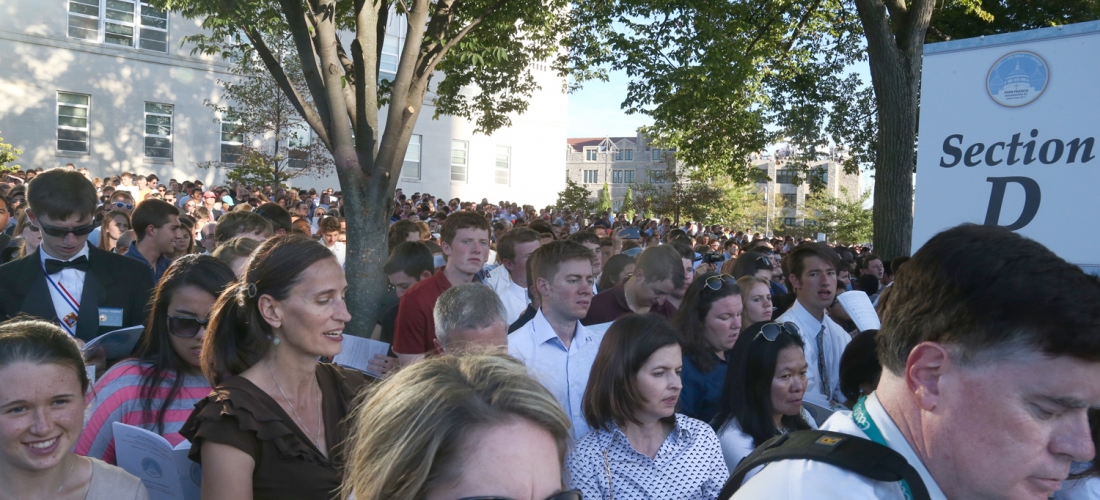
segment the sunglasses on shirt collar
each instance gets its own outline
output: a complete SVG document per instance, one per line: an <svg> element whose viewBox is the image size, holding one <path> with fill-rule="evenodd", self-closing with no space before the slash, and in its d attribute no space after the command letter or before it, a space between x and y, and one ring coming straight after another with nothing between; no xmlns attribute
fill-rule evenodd
<svg viewBox="0 0 1100 500"><path fill-rule="evenodd" d="M777 323L779 322L772 322L764 325L753 339L753 341L762 336L769 342L774 342L781 333L785 331L793 336L799 336L799 328L795 323L791 322Z"/></svg>
<svg viewBox="0 0 1100 500"><path fill-rule="evenodd" d="M569 490L567 491L563 491L546 498L546 500L582 500L582 496L580 490ZM494 496L478 496L476 497L465 497L458 500L515 500L508 497Z"/></svg>

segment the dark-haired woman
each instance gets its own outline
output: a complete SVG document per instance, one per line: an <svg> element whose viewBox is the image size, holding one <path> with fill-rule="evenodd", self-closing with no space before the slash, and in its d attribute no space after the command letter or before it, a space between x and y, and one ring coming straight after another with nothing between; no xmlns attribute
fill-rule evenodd
<svg viewBox="0 0 1100 500"><path fill-rule="evenodd" d="M197 402L209 395L212 386L201 373L199 358L208 320L217 296L235 279L233 272L222 262L210 256L189 255L179 259L169 267L160 281L154 295L150 321L135 359L125 360L111 367L97 383L89 418L75 450L79 454L98 458L112 464L116 463L113 423L118 422L142 428L161 435L174 446L185 439L179 432Z"/></svg>
<svg viewBox="0 0 1100 500"><path fill-rule="evenodd" d="M319 243L299 234L270 238L256 251L240 283L221 295L215 305L202 355L202 371L216 388L212 394L198 403L180 434L192 441L190 457L203 465L202 499L272 499L331 500L341 483L342 458L339 449L347 434L346 424L342 424L365 380L362 374L317 362L319 357L333 357L341 351L342 331L351 317L343 299L347 286L342 268L331 251Z"/></svg>
<svg viewBox="0 0 1100 500"><path fill-rule="evenodd" d="M731 470L755 448L769 439L787 432L814 428L812 421L802 408L802 399L807 386L806 373L808 368L803 352L803 342L794 323L753 323L741 336L731 352L729 361L732 368L728 370L717 415L710 424L717 430L726 464Z"/></svg>
<svg viewBox="0 0 1100 500"><path fill-rule="evenodd" d="M603 266L601 276L596 289L601 292L624 282L633 274L635 267L635 259L629 255L623 254L617 254L610 257Z"/></svg>
<svg viewBox="0 0 1100 500"><path fill-rule="evenodd" d="M660 316L630 314L617 319L606 332L593 365L583 400L584 418L592 430L583 437L567 460L572 488L581 489L584 499L615 499L622 500L660 498L683 500L714 500L729 476L716 435L704 422L674 412L682 386L679 375L682 359L678 336L670 323Z"/></svg>
<svg viewBox="0 0 1100 500"><path fill-rule="evenodd" d="M7 499L118 500L148 500L148 494L141 481L120 468L96 459L79 456L72 451L83 425L85 396L89 383L80 351L74 339L58 326L44 321L23 319L0 323L0 443L0 496Z"/></svg>
<svg viewBox="0 0 1100 500"><path fill-rule="evenodd" d="M680 343L683 350L683 370L681 375L683 386L680 399L679 411L687 416L708 422L715 416L727 370L726 352L733 347L741 331L742 301L738 285L730 275L710 273L699 277L689 286L682 304L673 320L681 339Z"/></svg>

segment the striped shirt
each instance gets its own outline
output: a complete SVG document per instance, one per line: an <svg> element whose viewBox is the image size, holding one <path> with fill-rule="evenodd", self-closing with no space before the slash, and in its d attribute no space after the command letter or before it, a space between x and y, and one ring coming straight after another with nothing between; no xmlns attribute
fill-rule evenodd
<svg viewBox="0 0 1100 500"><path fill-rule="evenodd" d="M96 383L88 411L89 416L75 448L76 454L97 458L111 464L116 463L112 423L120 422L156 432L156 415L176 378L169 373L153 393L152 412L147 416L144 411L141 396L143 376L149 373L152 364L131 359L120 362L114 366ZM202 375L185 375L184 383L165 413L163 437L174 446L185 440L178 432L192 412L195 404L210 394L212 388Z"/></svg>

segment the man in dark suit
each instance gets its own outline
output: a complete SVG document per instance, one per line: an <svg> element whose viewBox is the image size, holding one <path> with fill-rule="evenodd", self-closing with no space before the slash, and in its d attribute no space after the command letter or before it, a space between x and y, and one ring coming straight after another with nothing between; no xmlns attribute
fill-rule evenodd
<svg viewBox="0 0 1100 500"><path fill-rule="evenodd" d="M113 330L142 324L147 319L146 308L154 285L151 274L140 262L101 250L87 243L88 235L94 227L93 216L96 206L96 193L92 184L78 172L61 169L55 169L40 174L28 185L27 196L30 222L41 229L42 241L37 251L23 258L0 266L0 319L7 319L23 313L53 321L80 340L87 341Z"/></svg>
<svg viewBox="0 0 1100 500"><path fill-rule="evenodd" d="M12 238L11 236L2 232L2 231L7 225L13 215L13 212L10 201L4 196L0 196L0 250L8 246Z"/></svg>

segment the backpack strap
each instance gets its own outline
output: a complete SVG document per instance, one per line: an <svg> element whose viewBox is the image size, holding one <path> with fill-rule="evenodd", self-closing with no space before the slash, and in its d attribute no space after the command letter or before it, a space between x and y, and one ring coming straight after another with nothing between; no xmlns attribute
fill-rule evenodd
<svg viewBox="0 0 1100 500"><path fill-rule="evenodd" d="M746 475L757 467L774 461L798 459L820 461L880 482L906 481L913 493L913 500L931 500L928 491L920 476L902 455L888 447L860 437L828 431L806 430L780 435L765 442L739 463L719 495L717 500L729 500L741 486Z"/></svg>

